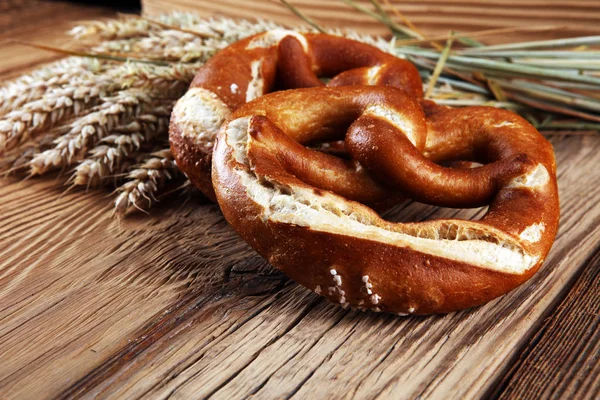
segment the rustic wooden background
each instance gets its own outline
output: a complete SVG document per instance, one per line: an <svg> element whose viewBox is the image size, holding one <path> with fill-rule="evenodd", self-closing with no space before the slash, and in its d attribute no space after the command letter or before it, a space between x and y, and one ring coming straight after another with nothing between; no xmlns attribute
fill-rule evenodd
<svg viewBox="0 0 600 400"><path fill-rule="evenodd" d="M546 264L530 282L498 300L475 309L447 315L402 318L391 315L342 310L286 279L248 248L224 221L217 207L198 198L165 200L150 216L139 214L121 220L111 217L109 197L102 191L65 193L60 179L0 180L0 399L99 397L124 398L347 398L598 398L600 394L600 185L600 136L552 137L557 157L562 214L560 232ZM73 20L105 17L112 13L103 9L55 3L13 1L2 11L0 38L17 37L43 41L56 41ZM0 76L6 77L57 56L0 41ZM480 211L461 211L409 204L390 212L390 218L401 221L453 216L472 217ZM270 2L236 2L248 18L250 3L263 17L288 15ZM569 10L584 15L598 2L576 2ZM229 1L197 2L207 12L234 3ZM436 17L462 28L452 14L439 13ZM322 7L331 3L305 0L295 2ZM158 1L147 1L148 10L159 10ZM463 1L466 6L479 11L477 2ZM540 5L541 1L525 0L519 4ZM503 6L514 2L494 1Z"/></svg>
<svg viewBox="0 0 600 400"><path fill-rule="evenodd" d="M558 31L529 33L526 40L538 40L574 36L598 35L600 31L600 1L593 0L434 0L389 0L399 11L425 32L432 35L445 35L451 30L462 32L508 27L539 25L555 25L564 27ZM218 14L234 17L249 18L253 16L274 19L282 23L297 25L298 19L278 0L142 0L145 13L153 14L175 10L192 10L206 16ZM364 32L376 34L386 34L387 30L383 25L366 15L358 12L340 0L288 0L288 2L322 25L348 27ZM485 37L489 44L524 39L519 33ZM358 4L372 9L369 0L353 0ZM385 0L379 0L383 5Z"/></svg>

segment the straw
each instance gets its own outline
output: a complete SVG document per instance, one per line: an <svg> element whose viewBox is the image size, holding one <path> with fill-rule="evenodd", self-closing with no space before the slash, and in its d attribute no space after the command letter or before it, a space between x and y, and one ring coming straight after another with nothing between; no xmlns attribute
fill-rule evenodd
<svg viewBox="0 0 600 400"><path fill-rule="evenodd" d="M452 45L454 39L451 31L447 38L446 44L440 56L432 74L429 83L428 87L425 94L425 98L430 98L431 93L444 67L444 65L450 53Z"/></svg>
<svg viewBox="0 0 600 400"><path fill-rule="evenodd" d="M300 11L285 0L280 0L283 5L285 6L293 13L305 22L321 33L325 33L325 30L322 28L315 22L310 18L304 14L300 12Z"/></svg>

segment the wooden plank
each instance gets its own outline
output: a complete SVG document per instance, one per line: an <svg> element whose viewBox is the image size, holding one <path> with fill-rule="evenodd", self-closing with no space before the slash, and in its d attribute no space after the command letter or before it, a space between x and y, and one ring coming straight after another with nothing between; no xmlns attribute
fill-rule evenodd
<svg viewBox="0 0 600 400"><path fill-rule="evenodd" d="M600 16L600 3L592 1L565 2L561 0L542 1L538 0L519 1L511 0L501 0L485 2L470 0L436 0L412 1L390 0L394 5L415 24L425 32L432 35L446 34L451 30L467 32L494 28L539 25L557 25L564 28L556 31L546 32L533 32L526 35L527 40L538 40L570 36L597 35ZM277 0L261 0L241 2L236 0L222 0L218 2L207 0L142 0L143 12L150 15L175 10L192 10L208 16L217 13L228 16L242 18L270 18L284 24L297 25L300 21ZM342 1L294 0L292 4L319 23L326 26L350 27L362 32L374 34L387 34L387 30L382 24L346 5ZM523 35L515 34L504 34L485 38L490 44L523 39ZM367 8L372 8L368 0L355 1Z"/></svg>
<svg viewBox="0 0 600 400"><path fill-rule="evenodd" d="M529 399L533 398L576 399L600 399L600 247L583 268L582 274L568 295L558 308L545 322L522 353L517 362L501 383L493 396L502 399Z"/></svg>
<svg viewBox="0 0 600 400"><path fill-rule="evenodd" d="M253 394L268 398L291 395L329 397L353 394L357 397L475 397L489 388L504 372L505 367L571 281L577 275L600 238L600 214L597 164L600 160L600 140L596 137L556 138L563 215L560 235L545 267L528 284L484 307L444 316L403 318L338 309L281 276L249 249L226 224L215 206L175 198L148 217L140 215L120 221L109 218L108 201L102 193L71 193L61 196L62 188L51 180L5 183L0 192L2 202L0 292L2 300L0 342L5 362L0 365L0 385L7 398L94 395L125 397L208 396L242 398ZM393 220L416 220L430 217L469 216L476 212L448 210L413 204L391 214Z"/></svg>
<svg viewBox="0 0 600 400"><path fill-rule="evenodd" d="M90 18L100 19L115 15L114 11L100 7L75 5L64 2L51 2L35 0L30 1L24 0L14 0L9 2L0 2L0 49L2 56L0 64L0 76L4 79L22 74L24 69L32 67L41 63L59 59L63 56L55 53L28 47L18 44L6 42L6 39L17 38L25 40L34 40L49 44L62 44L69 38L64 33L79 21Z"/></svg>
<svg viewBox="0 0 600 400"><path fill-rule="evenodd" d="M403 398L474 398L493 391L546 316L552 312L584 269L600 238L600 180L600 137L558 137L553 140L557 156L562 215L559 237L545 266L528 284L483 307L443 316L402 318L340 309L286 279L252 251L227 225L217 208L196 197L166 199L150 216L134 215L120 221L110 216L110 201L102 191L64 193L61 179L0 180L0 398L108 397L139 398L191 397L240 398L310 397ZM392 220L409 221L452 216L471 218L481 211L459 211L411 204L389 213ZM597 382L599 372L596 366L588 375Z"/></svg>

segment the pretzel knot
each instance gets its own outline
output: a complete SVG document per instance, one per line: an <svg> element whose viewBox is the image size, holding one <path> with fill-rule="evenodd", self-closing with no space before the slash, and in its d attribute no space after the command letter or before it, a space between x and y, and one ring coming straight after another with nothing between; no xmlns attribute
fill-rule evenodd
<svg viewBox="0 0 600 400"><path fill-rule="evenodd" d="M326 86L363 85L389 85L399 87L414 96L422 96L422 85L418 71L412 63L395 57L369 45L345 38L321 34L303 34L286 30L273 30L247 38L226 48L213 57L200 70L195 77L188 92L177 102L172 113L170 131L170 142L178 166L198 188L211 199L215 200L210 171L214 139L220 127L232 112L247 102L275 90L325 86L319 77L333 77Z"/></svg>
<svg viewBox="0 0 600 400"><path fill-rule="evenodd" d="M421 92L399 78L397 70L388 76L395 86L364 86L314 87L269 93L248 102L226 103L227 115L214 112L204 119L195 119L190 124L218 124L209 144L216 142L212 155L212 182L217 200L226 219L254 249L295 281L341 305L389 312L423 314L448 312L479 305L505 293L527 280L542 264L556 235L559 214L554 155L551 145L524 119L508 111L486 107L448 108L420 98ZM442 219L415 223L396 223L385 221L367 205L380 205L401 195L432 205L455 207L490 206L481 220ZM186 131L189 115L180 110L173 115L170 140L179 165L193 159L187 150L201 148L191 135L205 132L196 125ZM347 158L340 158L304 147L311 144L343 140ZM365 78L365 72L352 67L347 73L325 69L352 83ZM317 41L329 38L323 35L306 35L314 47L301 56L313 61ZM281 62L283 38L274 49L276 62ZM244 50L257 40L267 41L261 36L245 41ZM202 98L207 82L202 87L191 99ZM367 46L377 56L384 60L387 55ZM411 69L403 65L400 75L410 74ZM294 84L303 81L295 69ZM224 99L222 92L209 98ZM185 171L191 177L194 168Z"/></svg>

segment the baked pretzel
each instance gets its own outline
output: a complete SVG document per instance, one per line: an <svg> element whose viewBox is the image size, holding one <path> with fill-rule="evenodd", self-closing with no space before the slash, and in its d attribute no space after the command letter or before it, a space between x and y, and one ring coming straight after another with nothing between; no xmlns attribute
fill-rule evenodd
<svg viewBox="0 0 600 400"><path fill-rule="evenodd" d="M212 152L216 133L231 113L247 102L275 90L324 86L319 77L333 77L326 86L361 85L390 85L398 87L415 96L422 96L422 85L417 68L411 63L388 54L372 46L342 37L320 34L303 34L286 30L273 30L247 38L226 48L210 59L199 71L192 82L189 90L176 104L172 114L170 128L170 143L177 165L204 194L214 200L210 171Z"/></svg>
<svg viewBox="0 0 600 400"><path fill-rule="evenodd" d="M333 88L310 88L271 93L237 108L219 131L213 155L213 181L218 202L225 217L246 241L271 263L297 282L341 305L397 313L429 314L449 312L482 304L509 291L525 281L540 267L553 242L558 227L559 209L554 154L551 145L524 119L508 111L487 107L447 108L410 96L394 87L372 86L353 86ZM419 201L442 206L469 207L489 204L489 209L481 220L442 219L417 223L394 223L383 220L371 209L359 202L378 202L390 192L391 188L398 189ZM309 142L343 140L353 160L344 160L305 148ZM477 162L484 166L452 168L439 165L453 160Z"/></svg>

